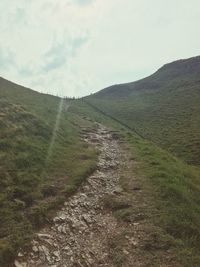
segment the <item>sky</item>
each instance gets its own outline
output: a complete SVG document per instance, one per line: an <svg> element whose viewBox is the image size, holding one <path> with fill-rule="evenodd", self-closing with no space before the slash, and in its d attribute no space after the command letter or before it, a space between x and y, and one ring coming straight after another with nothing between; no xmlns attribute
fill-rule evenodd
<svg viewBox="0 0 200 267"><path fill-rule="evenodd" d="M90 94L111 85L115 84L135 81L151 74L164 64L179 59L200 55L200 0L194 0L187 1L181 0L94 0L0 0L0 76L17 83L41 92L64 96L73 96L78 97Z"/></svg>

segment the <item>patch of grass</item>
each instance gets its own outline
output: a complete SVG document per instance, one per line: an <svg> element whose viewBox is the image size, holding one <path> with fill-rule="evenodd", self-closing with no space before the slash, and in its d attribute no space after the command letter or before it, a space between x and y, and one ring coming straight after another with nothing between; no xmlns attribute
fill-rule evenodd
<svg viewBox="0 0 200 267"><path fill-rule="evenodd" d="M112 210L113 211L123 210L129 208L131 206L126 197L119 196L113 195L109 195L105 197L104 197L103 201L104 207Z"/></svg>
<svg viewBox="0 0 200 267"><path fill-rule="evenodd" d="M133 154L136 155L140 163L137 169L138 171L138 175L142 175L147 183L151 186L151 190L158 210L158 215L155 219L155 222L160 225L172 236L177 240L181 242L177 252L181 257L185 266L197 266L200 262L199 254L200 256L200 227L199 229L200 221L200 183L199 179L200 175L200 169L197 167L191 166L150 143L141 139L138 142L138 137L133 136L128 138L128 141L132 148Z"/></svg>
<svg viewBox="0 0 200 267"><path fill-rule="evenodd" d="M110 258L115 265L115 266L120 267L124 266L127 262L127 256L124 252L123 250L125 250L127 241L125 237L127 234L126 230L124 233L124 231L119 233L118 233L111 237L110 238L108 241L109 252Z"/></svg>

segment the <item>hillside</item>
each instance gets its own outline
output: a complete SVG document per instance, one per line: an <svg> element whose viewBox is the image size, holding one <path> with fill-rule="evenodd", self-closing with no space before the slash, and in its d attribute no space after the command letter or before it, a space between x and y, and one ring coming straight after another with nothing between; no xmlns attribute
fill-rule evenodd
<svg viewBox="0 0 200 267"><path fill-rule="evenodd" d="M199 166L194 166L187 163L181 159L162 149L157 145L152 142L145 139L130 129L132 127L126 127L125 118L122 121L115 117L106 114L105 109L101 110L99 105L94 102L90 105L88 101L80 100L74 101L70 107L70 111L79 114L89 117L93 120L101 123L116 130L120 133L122 143L132 154L131 159L135 167L133 172L127 175L126 172L130 169L124 169L123 174L120 179L120 183L125 191L129 193L133 199L139 195L136 191L132 189L131 184L135 182L135 177L139 178L135 185L142 185L141 194L143 195L143 199L136 203L133 210L128 207L120 208L116 212L114 204L110 200L108 205L112 207L116 216L123 220L128 221L136 216L137 212L144 215L144 207L139 207L140 203L145 203L149 196L153 197L148 202L148 211L150 215L146 215L153 223L161 227L168 235L174 239L177 254L182 266L188 267L195 266L199 266L200 262L200 205L200 170ZM155 204L157 211L155 212L151 209ZM161 249L169 246L164 245ZM156 248L153 253L156 253Z"/></svg>
<svg viewBox="0 0 200 267"><path fill-rule="evenodd" d="M158 145L191 164L200 164L200 84L200 57L196 57L188 59L176 61L165 65L152 75L144 79L130 83L111 86L96 93L90 96L83 99L90 103L104 112L119 120L127 125L144 137L152 141Z"/></svg>
<svg viewBox="0 0 200 267"><path fill-rule="evenodd" d="M22 246L26 254L17 258L19 262L23 260L27 261L26 252L30 252L30 260L36 260L39 255L45 260L50 260L43 247L39 254L40 245L35 253L29 246L34 232L44 230L43 234L49 233L59 244L61 250L55 254L54 241L50 253L57 267L60 263L56 260L62 254L74 266L65 250L74 250L79 263L81 249L85 247L81 242L88 242L84 256L81 260L85 261L89 254L96 259L96 250L90 254L91 245L96 244L96 240L101 240L104 232L106 243L106 253L115 266L124 266L128 261L130 267L137 257L144 263L145 260L156 265L168 262L168 266L176 266L176 257L186 267L199 266L200 256L200 183L199 179L200 147L199 89L200 57L182 60L165 65L154 74L137 82L112 86L90 96L76 100L63 99L50 95L42 94L0 78L0 232L0 266L8 266ZM94 234L99 233L98 239L88 239L81 230L85 224L94 226ZM111 216L119 228L115 233L111 223L108 228L106 222L99 223L103 217ZM131 237L139 236L134 248L127 246L127 233ZM72 195L87 177L88 181L63 208L66 198ZM56 211L62 212L67 213L67 220L54 221ZM68 243L68 236L75 236L78 247ZM143 227L144 231L141 237L141 229L135 230L135 226ZM50 249L45 240L38 240ZM62 224L67 228L63 231L59 229ZM55 223L56 235L51 226ZM91 221L96 213L97 218ZM94 124L99 121L102 125ZM95 202L99 196L99 202Z"/></svg>
<svg viewBox="0 0 200 267"><path fill-rule="evenodd" d="M90 117L94 120L118 130L123 137L125 144L133 154L133 160L136 161L136 170L129 178L122 175L121 182L127 189L133 197L138 194L131 190L129 182L133 180L138 174L140 183L143 181L143 192L146 185L149 193L154 198L153 202L158 209L156 214L152 214L151 218L156 224L160 226L171 236L176 239L177 253L182 264L187 267L200 265L200 233L199 229L200 221L200 170L199 166L200 160L200 87L199 79L200 75L200 57L184 60L180 60L166 65L160 69L154 74L142 80L133 83L117 85L104 89L91 96L86 97L73 102L70 108L71 112L84 115ZM135 211L131 211L127 209L120 212L125 219L135 215ZM150 207L148 212L152 212Z"/></svg>
<svg viewBox="0 0 200 267"><path fill-rule="evenodd" d="M81 126L90 127L91 125L79 117L67 111L67 105L65 101L57 97L41 94L10 82L0 77L0 185L0 266L3 266L11 260L19 247L27 243L34 229L48 221L47 219L56 208L64 201L66 197L73 193L80 184L95 167L96 155L95 150L80 140Z"/></svg>

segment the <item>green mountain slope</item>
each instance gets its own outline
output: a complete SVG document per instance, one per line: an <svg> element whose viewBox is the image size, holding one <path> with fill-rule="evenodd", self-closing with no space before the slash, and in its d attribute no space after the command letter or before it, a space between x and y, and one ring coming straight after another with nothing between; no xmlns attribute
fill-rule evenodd
<svg viewBox="0 0 200 267"><path fill-rule="evenodd" d="M95 126L87 117L94 121L100 122L118 131L119 135L131 152L136 163L138 172L132 174L144 178L150 194L154 197L159 216L152 218L177 240L178 250L186 266L198 266L200 261L199 255L200 247L200 232L199 228L200 218L200 197L199 167L189 164L200 164L200 104L199 90L200 86L200 56L167 64L152 75L142 80L132 83L112 86L93 95L76 101L72 101L68 110L69 102L53 96L38 93L0 78L0 266L6 265L16 253L18 248L28 242L34 229L47 222L48 216L73 192L95 167L97 153L80 139L82 128L91 128Z"/></svg>
<svg viewBox="0 0 200 267"><path fill-rule="evenodd" d="M0 81L0 266L3 266L10 261L20 246L25 244L31 235L33 229L42 224L47 222L46 218L58 205L64 201L65 197L72 193L86 176L95 168L96 156L96 152L90 147L81 141L80 137L81 131L81 124L85 127L92 127L89 123L78 116L67 111L67 103L61 99L57 97L41 94L31 90L12 83L1 78Z"/></svg>
<svg viewBox="0 0 200 267"><path fill-rule="evenodd" d="M73 102L70 108L72 112L90 117L95 121L101 122L118 130L124 138L125 143L133 154L133 158L137 168L137 173L133 173L133 177L138 174L148 188L149 192L154 198L155 204L159 210L156 216L152 215L152 220L159 224L168 234L174 237L177 242L177 252L183 265L188 267L193 266L199 266L200 262L200 233L199 229L200 221L200 170L199 166L200 160L200 68L200 57L178 61L164 66L151 76L137 82L126 84L112 86L101 91L93 95ZM126 184L126 178L121 177L121 182ZM135 214L129 211L131 217ZM135 196L135 191L131 193Z"/></svg>
<svg viewBox="0 0 200 267"><path fill-rule="evenodd" d="M115 118L121 121L137 131L141 135L159 145L175 155L180 157L191 164L200 164L200 74L200 57L197 57L184 60L181 60L165 65L154 74L146 78L136 82L125 84L111 86L91 96L85 98L85 100Z"/></svg>
<svg viewBox="0 0 200 267"><path fill-rule="evenodd" d="M187 163L151 142L141 137L133 131L130 130L130 127L125 127L125 123L105 114L105 112L100 110L98 105L91 104L81 99L73 102L70 108L71 112L87 116L94 120L113 128L119 133L124 144L132 154L133 163L136 168L132 174L128 177L124 174L120 179L121 183L132 196L134 198L137 193L131 189L130 183L126 180L134 181L134 177L137 177L142 185L142 192L147 188L148 193L153 199L153 203L149 202L149 211L151 214L151 219L157 226L157 224L164 229L164 231L174 238L176 242L177 252L182 265L187 267L194 266L199 266L200 262L200 209L200 167L191 165ZM125 220L132 216L135 217L135 212L128 209L121 211L124 216ZM157 214L151 213L151 205L157 206Z"/></svg>

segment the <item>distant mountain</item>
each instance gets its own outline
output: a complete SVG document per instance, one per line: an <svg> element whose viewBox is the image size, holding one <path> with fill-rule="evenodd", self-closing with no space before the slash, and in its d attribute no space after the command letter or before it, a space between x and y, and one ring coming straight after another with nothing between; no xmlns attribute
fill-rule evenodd
<svg viewBox="0 0 200 267"><path fill-rule="evenodd" d="M176 61L165 65L152 75L139 81L123 84L114 85L104 89L86 98L85 99L105 112L121 121L134 129L146 138L175 154L181 157L189 163L194 164L200 164L200 56Z"/></svg>

